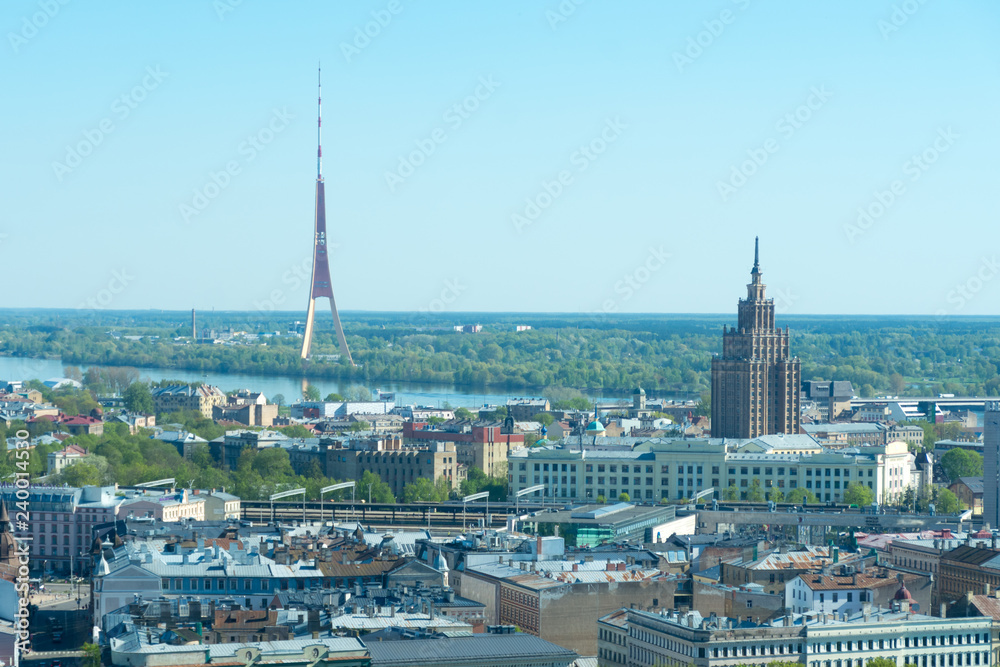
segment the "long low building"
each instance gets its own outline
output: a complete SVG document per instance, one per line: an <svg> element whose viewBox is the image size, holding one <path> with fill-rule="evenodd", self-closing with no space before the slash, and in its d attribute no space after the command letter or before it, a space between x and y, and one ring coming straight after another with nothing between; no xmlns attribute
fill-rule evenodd
<svg viewBox="0 0 1000 667"><path fill-rule="evenodd" d="M766 665L776 661L802 664L808 667L860 667L875 658L886 658L900 667L911 665L918 667L970 667L990 665L992 617L940 618L911 613L905 604L894 611L877 610L839 616L817 613L804 615L792 614L761 624L731 618L712 616L706 618L696 611L681 613L621 609L598 620L598 661L606 667L664 667L673 666L718 667L733 665Z"/></svg>
<svg viewBox="0 0 1000 667"><path fill-rule="evenodd" d="M579 657L576 653L533 636L520 633L371 641L350 637L305 638L280 641L207 645L195 644L149 644L135 628L121 636L110 639L112 665L134 667L197 667L214 664L277 665L284 667L381 667L397 666L430 667L444 666L467 667L570 667Z"/></svg>
<svg viewBox="0 0 1000 667"><path fill-rule="evenodd" d="M531 486L544 485L544 490L533 492L528 498L546 497L569 501L615 500L625 494L634 502L656 502L662 499L691 499L701 492L714 487L716 494L729 487L735 487L743 496L756 485L765 493L774 488L784 493L800 487L812 491L822 502L840 502L849 484L862 484L872 490L875 501L881 504L899 497L912 482L911 465L913 456L903 441L836 451L824 450L808 435L792 436L769 436L752 440L712 439L680 440L654 439L627 449L590 449L577 447L553 446L524 449L509 454L509 490L512 495Z"/></svg>

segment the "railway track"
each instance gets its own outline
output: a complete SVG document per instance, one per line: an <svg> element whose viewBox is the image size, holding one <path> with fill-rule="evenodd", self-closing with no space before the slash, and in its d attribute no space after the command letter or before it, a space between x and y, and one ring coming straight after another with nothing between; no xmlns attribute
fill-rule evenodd
<svg viewBox="0 0 1000 667"><path fill-rule="evenodd" d="M376 504L308 501L304 503L292 501L242 501L241 506L242 520L256 522L313 522L322 521L351 522L356 521L367 525L440 528L471 527L483 525L484 520L487 526L504 526L508 515L518 510L522 513L539 511L544 508L537 504L522 504L518 507L508 503L490 503L488 513L484 503L468 504L467 508L460 503ZM544 509L562 506L548 505Z"/></svg>

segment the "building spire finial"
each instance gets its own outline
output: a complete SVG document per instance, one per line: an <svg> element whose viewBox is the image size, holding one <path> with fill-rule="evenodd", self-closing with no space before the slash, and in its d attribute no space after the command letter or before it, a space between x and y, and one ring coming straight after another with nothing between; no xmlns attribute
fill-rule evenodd
<svg viewBox="0 0 1000 667"><path fill-rule="evenodd" d="M321 128L322 124L321 117L321 105L322 101L321 94L321 64L318 62L318 118L317 141L318 148L317 157L317 180L322 180L322 159L321 136Z"/></svg>
<svg viewBox="0 0 1000 667"><path fill-rule="evenodd" d="M755 236L755 249L754 270L759 272L759 237Z"/></svg>

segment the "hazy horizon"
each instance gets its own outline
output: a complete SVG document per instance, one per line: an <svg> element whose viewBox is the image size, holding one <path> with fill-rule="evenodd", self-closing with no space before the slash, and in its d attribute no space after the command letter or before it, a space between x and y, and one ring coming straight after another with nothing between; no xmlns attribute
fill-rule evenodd
<svg viewBox="0 0 1000 667"><path fill-rule="evenodd" d="M946 3L890 0L780 4L738 0L676 6L652 1L434 4L387 0L346 3L197 2L142 4L113 0L96 5L14 0L5 5L2 79L10 98L0 109L6 151L0 175L8 185L0 212L0 258L28 287L7 294L11 307L245 311L305 313L310 268L316 164L316 66L323 65L324 163L333 286L341 312L648 314L734 315L753 262L753 238L759 235L762 275L779 315L903 315L948 318L1000 313L995 193L1000 149L1000 6L983 0Z"/></svg>

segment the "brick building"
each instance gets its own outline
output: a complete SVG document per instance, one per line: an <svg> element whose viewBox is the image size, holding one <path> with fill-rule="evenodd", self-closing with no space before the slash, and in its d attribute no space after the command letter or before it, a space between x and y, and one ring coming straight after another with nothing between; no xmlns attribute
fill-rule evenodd
<svg viewBox="0 0 1000 667"><path fill-rule="evenodd" d="M723 355L712 360L711 380L712 386L712 433L714 437L749 438L775 433L798 434L800 419L800 364L798 359L790 356L789 332L774 327L774 300L765 298L765 286L762 282L757 249L755 241L755 260L747 290L747 298L738 302L738 327L725 329L723 333Z"/></svg>

